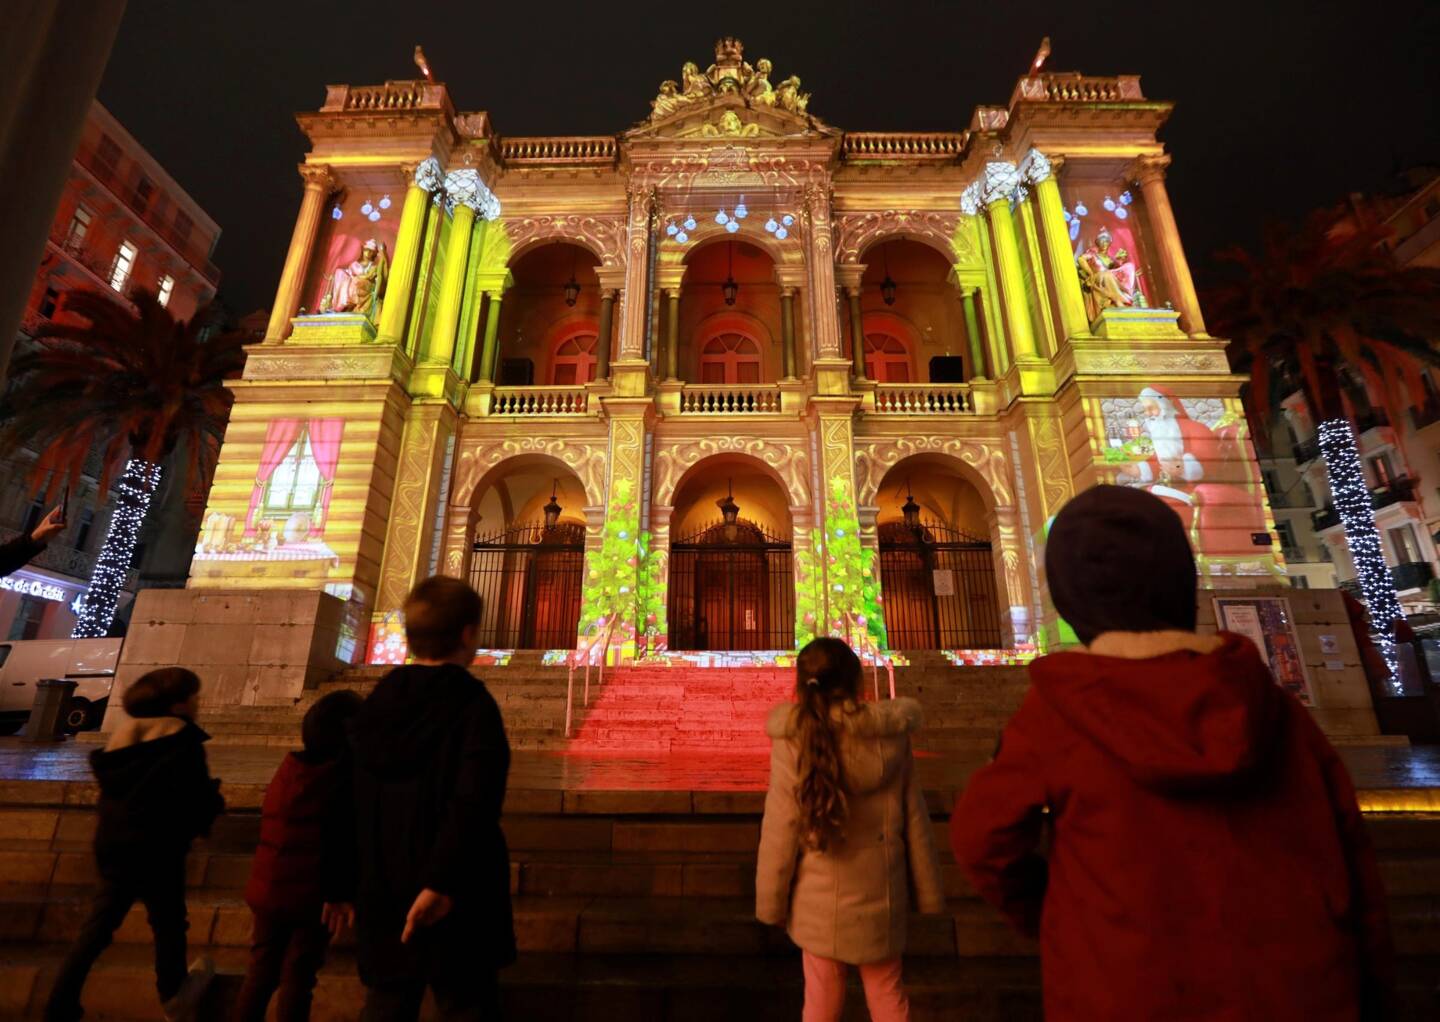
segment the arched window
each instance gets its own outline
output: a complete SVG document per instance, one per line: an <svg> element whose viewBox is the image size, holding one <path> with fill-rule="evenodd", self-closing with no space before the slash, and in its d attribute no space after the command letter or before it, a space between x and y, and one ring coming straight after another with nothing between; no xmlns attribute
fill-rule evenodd
<svg viewBox="0 0 1440 1022"><path fill-rule="evenodd" d="M867 377L878 382L911 382L913 377L910 354L906 345L899 338L887 333L867 332L865 346L865 368Z"/></svg>
<svg viewBox="0 0 1440 1022"><path fill-rule="evenodd" d="M725 332L709 339L702 348L700 356L700 382L706 384L758 383L761 379L761 359L759 347L751 337L735 332Z"/></svg>
<svg viewBox="0 0 1440 1022"><path fill-rule="evenodd" d="M568 385L591 382L595 379L597 366L596 344L598 339L595 333L578 333L567 338L558 345L552 360L551 385Z"/></svg>

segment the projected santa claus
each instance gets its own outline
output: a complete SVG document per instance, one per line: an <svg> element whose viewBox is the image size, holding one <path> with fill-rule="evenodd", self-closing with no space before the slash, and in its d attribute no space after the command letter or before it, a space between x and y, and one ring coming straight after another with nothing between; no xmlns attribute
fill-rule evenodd
<svg viewBox="0 0 1440 1022"><path fill-rule="evenodd" d="M1249 463L1238 428L1218 432L1190 417L1182 403L1166 386L1154 385L1144 388L1139 395L1144 417L1142 427L1150 439L1154 452L1148 460L1119 471L1117 483L1142 486L1171 506L1183 520L1202 557L1259 558L1269 551L1253 543L1252 534L1267 532L1259 491L1248 470Z"/></svg>

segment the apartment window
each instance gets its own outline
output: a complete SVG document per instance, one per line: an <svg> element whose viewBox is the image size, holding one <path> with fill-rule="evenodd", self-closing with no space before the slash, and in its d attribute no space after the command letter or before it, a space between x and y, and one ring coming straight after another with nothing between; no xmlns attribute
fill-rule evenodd
<svg viewBox="0 0 1440 1022"><path fill-rule="evenodd" d="M94 519L93 509L85 508L79 515L77 527L73 542L74 548L82 552L88 552L89 542L93 529Z"/></svg>
<svg viewBox="0 0 1440 1022"><path fill-rule="evenodd" d="M1295 537L1292 524L1288 521L1276 521L1276 531L1281 541L1282 547L1286 549L1292 549L1296 547Z"/></svg>
<svg viewBox="0 0 1440 1022"><path fill-rule="evenodd" d="M1396 564L1405 564L1416 563L1421 560L1417 541L1412 526L1407 524L1387 530Z"/></svg>
<svg viewBox="0 0 1440 1022"><path fill-rule="evenodd" d="M44 503L37 497L31 503L26 512L21 528L22 535L30 535L39 523L45 511Z"/></svg>
<svg viewBox="0 0 1440 1022"><path fill-rule="evenodd" d="M42 298L38 311L41 316L47 319L53 317L58 308L59 302L59 293L54 287L47 287Z"/></svg>
<svg viewBox="0 0 1440 1022"><path fill-rule="evenodd" d="M65 246L68 250L75 251L82 246L93 218L93 214L82 205L76 207L71 219L65 238Z"/></svg>
<svg viewBox="0 0 1440 1022"><path fill-rule="evenodd" d="M107 135L102 135L97 147L97 156L100 162L104 164L113 172L119 160L120 154L120 148L113 138Z"/></svg>
<svg viewBox="0 0 1440 1022"><path fill-rule="evenodd" d="M1303 575L1291 575L1290 580L1291 588L1296 589L1310 589L1308 577Z"/></svg>
<svg viewBox="0 0 1440 1022"><path fill-rule="evenodd" d="M1370 469L1371 483L1373 488L1385 487L1391 484L1395 477L1392 463L1388 453L1382 453L1366 460Z"/></svg>
<svg viewBox="0 0 1440 1022"><path fill-rule="evenodd" d="M1262 474L1264 486L1268 494L1270 494L1273 501L1277 494L1282 494L1283 490L1278 476L1274 471L1268 470L1264 470Z"/></svg>
<svg viewBox="0 0 1440 1022"><path fill-rule="evenodd" d="M135 186L134 198L137 209L142 213L148 210L154 194L154 185L142 176Z"/></svg>
<svg viewBox="0 0 1440 1022"><path fill-rule="evenodd" d="M304 428L294 444L272 474L264 492L263 505L266 516L285 517L294 512L313 512L319 504L323 480L311 447L308 428Z"/></svg>
<svg viewBox="0 0 1440 1022"><path fill-rule="evenodd" d="M26 596L21 599L20 607L12 623L8 638L12 640L27 640L37 638L42 627L47 601L36 597Z"/></svg>
<svg viewBox="0 0 1440 1022"><path fill-rule="evenodd" d="M193 222L190 216L182 210L177 210L173 222L174 231L182 243L188 243L193 227Z"/></svg>
<svg viewBox="0 0 1440 1022"><path fill-rule="evenodd" d="M112 288L118 292L123 292L129 280L134 267L134 263L137 252L136 246L128 241L123 241L118 250L111 270L109 283Z"/></svg>
<svg viewBox="0 0 1440 1022"><path fill-rule="evenodd" d="M158 285L157 296L159 303L162 307L167 307L173 291L175 280L170 274L164 274L159 278Z"/></svg>

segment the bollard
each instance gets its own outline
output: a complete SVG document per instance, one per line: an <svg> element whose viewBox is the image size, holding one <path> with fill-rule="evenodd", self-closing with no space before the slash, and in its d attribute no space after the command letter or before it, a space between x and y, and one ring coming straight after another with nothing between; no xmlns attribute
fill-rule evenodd
<svg viewBox="0 0 1440 1022"><path fill-rule="evenodd" d="M28 721L21 739L28 742L52 742L64 739L61 731L67 706L77 686L76 681L60 679L42 679L36 683L36 695Z"/></svg>

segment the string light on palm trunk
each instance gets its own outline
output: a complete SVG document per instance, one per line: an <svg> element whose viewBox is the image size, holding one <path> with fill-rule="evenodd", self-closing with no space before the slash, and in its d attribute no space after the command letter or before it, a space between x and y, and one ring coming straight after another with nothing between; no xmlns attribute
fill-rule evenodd
<svg viewBox="0 0 1440 1022"><path fill-rule="evenodd" d="M162 470L159 464L132 457L128 462L115 490L115 500L105 541L92 573L90 585L78 604L77 619L71 638L101 638L107 635L114 617L120 594L124 587L150 502L160 483Z"/></svg>
<svg viewBox="0 0 1440 1022"><path fill-rule="evenodd" d="M1319 424L1318 443L1330 483L1335 507L1343 526L1346 540L1381 653L1390 672L1389 684L1396 695L1401 692L1397 674L1398 662L1393 639L1395 623L1403 617L1388 565L1384 559L1374 515L1372 497L1366 483L1351 427L1346 419L1331 419Z"/></svg>

